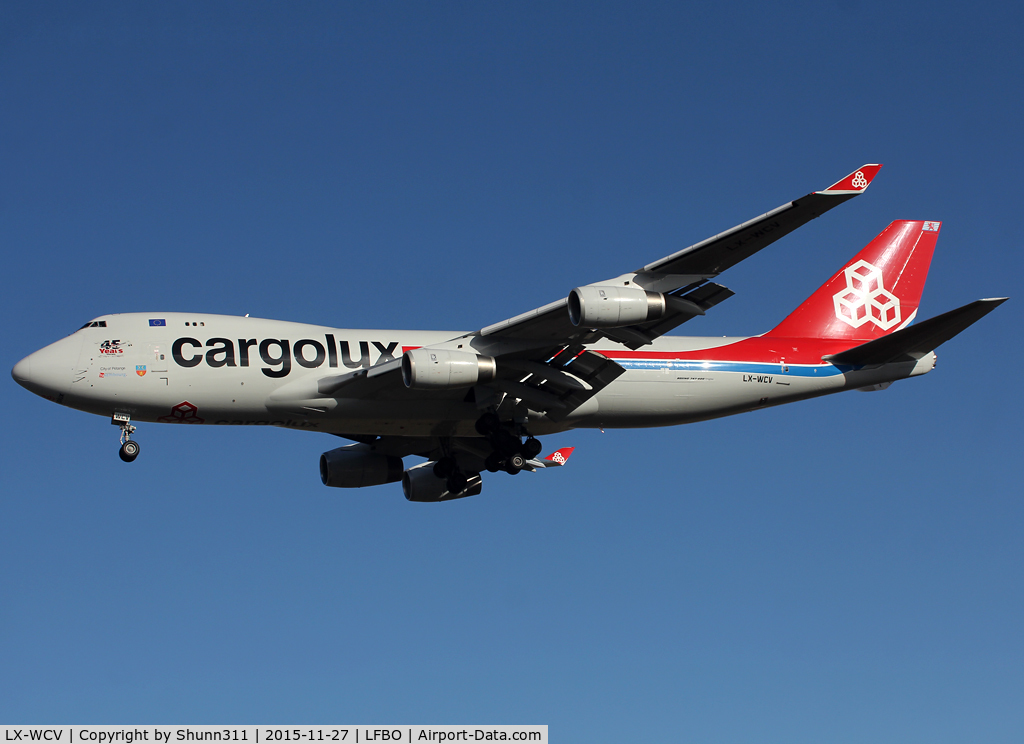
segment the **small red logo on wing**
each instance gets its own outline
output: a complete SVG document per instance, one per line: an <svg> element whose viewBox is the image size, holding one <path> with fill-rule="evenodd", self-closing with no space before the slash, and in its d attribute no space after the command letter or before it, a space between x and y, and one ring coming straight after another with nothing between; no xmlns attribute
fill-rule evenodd
<svg viewBox="0 0 1024 744"><path fill-rule="evenodd" d="M567 461L575 448L573 447L565 447L567 448L562 448L547 456L545 460L556 463L563 466Z"/></svg>
<svg viewBox="0 0 1024 744"><path fill-rule="evenodd" d="M826 191L848 191L860 192L867 188L882 165L872 164L864 166L828 188Z"/></svg>

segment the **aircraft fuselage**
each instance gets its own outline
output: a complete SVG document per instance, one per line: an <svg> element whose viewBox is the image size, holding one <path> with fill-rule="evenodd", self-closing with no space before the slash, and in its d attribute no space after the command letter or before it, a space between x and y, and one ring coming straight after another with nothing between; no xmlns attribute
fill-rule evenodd
<svg viewBox="0 0 1024 744"><path fill-rule="evenodd" d="M66 406L100 415L127 414L136 422L280 427L363 436L472 436L481 409L468 388L463 396L391 386L370 398L320 395L315 384L322 378L382 365L418 347L463 348L489 354L501 351L485 338L454 331L354 330L244 317L179 313L130 313L103 316L71 335L27 357L14 370L14 378L35 393ZM537 435L575 428L669 426L720 417L853 388L865 388L924 373L934 366L934 353L919 360L858 369L822 362L821 357L845 346L817 339L664 337L638 351L629 351L606 342L589 347L622 365L627 371L562 420L551 420L544 413L529 412L530 428Z"/></svg>

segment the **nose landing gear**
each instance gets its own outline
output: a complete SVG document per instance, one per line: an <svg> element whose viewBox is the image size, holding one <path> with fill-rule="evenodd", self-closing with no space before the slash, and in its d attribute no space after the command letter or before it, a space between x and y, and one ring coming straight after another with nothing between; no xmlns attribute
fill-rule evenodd
<svg viewBox="0 0 1024 744"><path fill-rule="evenodd" d="M119 452L119 457L125 462L131 462L135 460L139 453L140 449L139 444L131 439L131 435L137 428L130 423L130 415L116 412L112 416L112 424L120 427L121 433L120 437L121 445Z"/></svg>

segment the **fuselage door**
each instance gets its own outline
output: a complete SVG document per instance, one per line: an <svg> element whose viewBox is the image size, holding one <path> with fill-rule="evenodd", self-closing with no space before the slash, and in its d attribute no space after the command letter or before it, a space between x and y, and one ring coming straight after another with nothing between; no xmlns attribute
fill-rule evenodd
<svg viewBox="0 0 1024 744"><path fill-rule="evenodd" d="M165 386L169 385L169 345L159 341L151 341L145 344L144 358L137 366L137 374L157 380L159 384Z"/></svg>

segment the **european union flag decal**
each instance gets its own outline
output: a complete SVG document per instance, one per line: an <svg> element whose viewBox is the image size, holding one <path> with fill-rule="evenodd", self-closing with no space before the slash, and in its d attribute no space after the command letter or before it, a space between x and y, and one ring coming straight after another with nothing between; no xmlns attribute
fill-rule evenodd
<svg viewBox="0 0 1024 744"><path fill-rule="evenodd" d="M165 319L149 319L149 326L166 326L166 322Z"/></svg>

